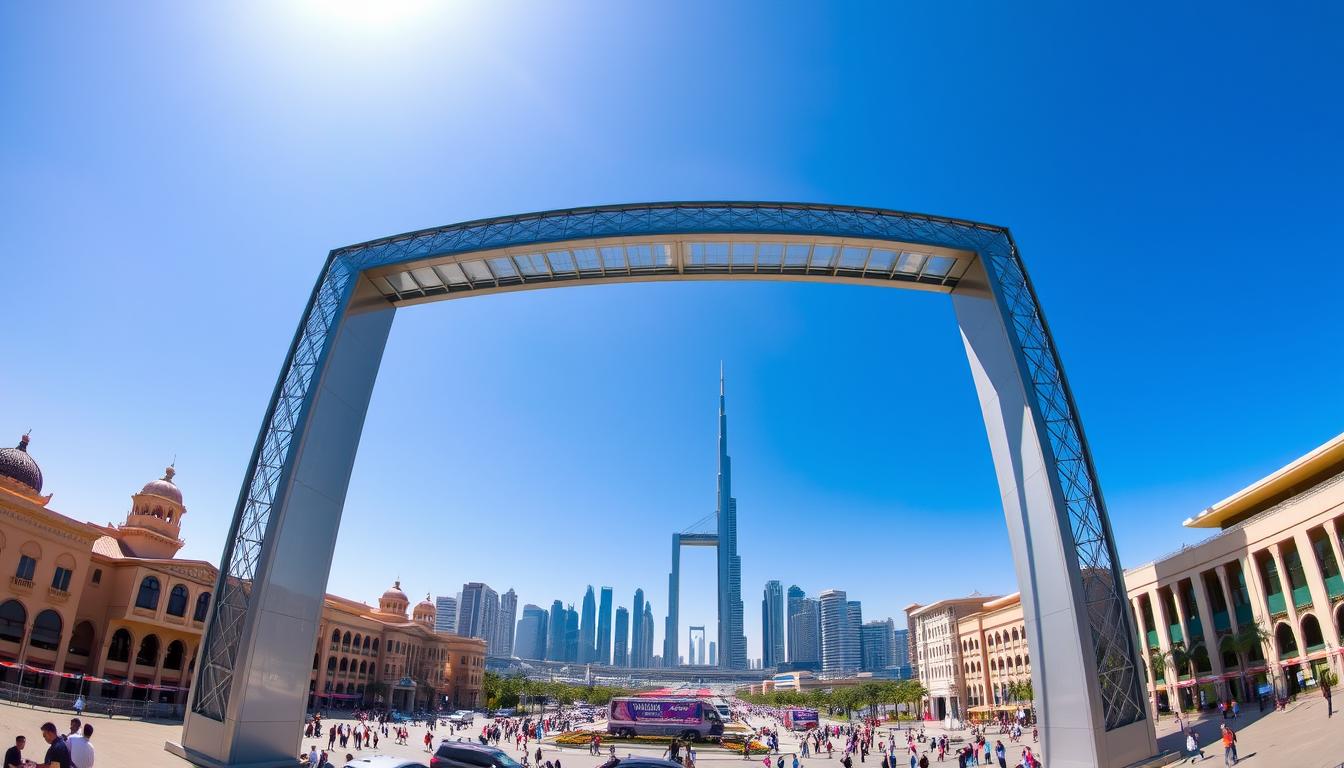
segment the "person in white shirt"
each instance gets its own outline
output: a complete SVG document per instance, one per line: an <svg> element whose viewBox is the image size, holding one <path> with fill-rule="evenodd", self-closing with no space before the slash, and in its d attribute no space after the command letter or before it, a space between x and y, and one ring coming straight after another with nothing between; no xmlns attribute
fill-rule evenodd
<svg viewBox="0 0 1344 768"><path fill-rule="evenodd" d="M94 768L95 762L95 752L90 740L94 730L92 724L85 723L82 728L82 735L72 733L66 740L70 752L72 764L77 768Z"/></svg>
<svg viewBox="0 0 1344 768"><path fill-rule="evenodd" d="M308 763L311 768L316 768L319 764L319 757L315 745L311 745L308 757Z"/></svg>

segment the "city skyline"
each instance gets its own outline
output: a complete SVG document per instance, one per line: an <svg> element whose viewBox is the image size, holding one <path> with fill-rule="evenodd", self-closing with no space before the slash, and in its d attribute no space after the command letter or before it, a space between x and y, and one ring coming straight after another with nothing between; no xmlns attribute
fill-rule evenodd
<svg viewBox="0 0 1344 768"><path fill-rule="evenodd" d="M128 482L177 459L193 522L181 556L217 564L265 403L321 258L333 247L456 220L617 200L710 198L815 200L929 212L1011 225L1066 361L1126 568L1203 539L1179 523L1341 431L1344 360L1319 352L1344 345L1334 308L1341 264L1327 258L1313 279L1260 267L1266 255L1332 252L1328 227L1230 227L1227 223L1335 220L1342 107L1318 96L1334 87L1332 28L1314 15L1219 16L1219 34L1189 38L1201 12L1185 6L1155 21L1118 18L1061 33L1062 17L1028 19L1006 7L980 8L971 58L948 63L937 34L883 46L878 29L948 29L946 11L901 7L790 18L740 7L674 13L653 6L610 9L610 24L666 31L654 39L606 35L556 64L556 30L591 36L560 9L505 10L453 25L455 45L444 45L437 23L357 30L307 25L279 10L255 8L220 19L207 7L89 9L75 18L38 5L6 7L5 80L22 106L0 128L6 159L0 214L12 248L0 294L24 331L12 340L16 359L35 362L1 382L0 436L10 444L29 426L59 513L102 524L124 512ZM845 585L879 618L942 595L1014 591L1002 513L963 352L944 305L920 294L794 284L625 285L487 296L399 313L367 417L327 589L371 603L394 576L448 596L474 578L545 606L603 580L627 609L638 585L663 609L668 528L700 517L713 490L712 373L724 358L734 382L734 480L744 501L738 549L749 596L771 577L818 590ZM610 109L610 99L580 85L600 77L636 113L692 103L715 114L767 114L805 87L821 101L782 123L647 124L638 131L580 117ZM687 550L681 626L715 621L709 553ZM912 569L940 572L938 589L902 580L860 596L861 559L888 557L895 546ZM945 572L928 543L968 529L985 538L976 568ZM1129 279L1154 242L1204 283ZM816 557L784 574L780 554L813 537L826 542L850 538L848 557ZM778 61L766 42L802 30L824 31L803 55ZM730 45L749 62L740 82L724 82L717 54ZM899 100L873 99L873 76L901 72ZM470 396L407 418L407 404L434 401L447 389ZM356 38L381 54L358 62L340 54ZM446 168L484 182L463 188L425 170ZM392 119L350 105L416 104ZM207 291L228 270L253 291ZM919 408L879 408L879 392L919 401ZM989 108L1011 115L991 132L974 127ZM504 32L518 43L505 55L487 41ZM761 645L758 621L744 627L754 657ZM1247 109L1281 116L1272 122L1241 120ZM1194 62L1218 62L1217 84ZM833 119L844 105L859 107L851 121ZM1134 39L1157 55L1134 58ZM1230 42L1255 38L1251 55ZM33 285L64 287L37 298Z"/></svg>

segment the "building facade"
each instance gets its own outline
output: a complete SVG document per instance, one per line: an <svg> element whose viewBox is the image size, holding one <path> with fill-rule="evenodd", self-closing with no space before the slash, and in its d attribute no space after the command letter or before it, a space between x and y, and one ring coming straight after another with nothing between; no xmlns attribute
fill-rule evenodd
<svg viewBox="0 0 1344 768"><path fill-rule="evenodd" d="M965 616L982 611L987 600L995 600L997 596L991 598L973 596L964 598L944 600L925 606L914 604L906 608L907 622L913 647L915 673L928 692L925 707L926 713L933 718L941 720L949 717L965 718L965 678L960 647L959 620Z"/></svg>
<svg viewBox="0 0 1344 768"><path fill-rule="evenodd" d="M76 521L51 509L40 469L28 452L27 435L16 448L0 450L0 568L12 573L0 597L0 667L5 681L96 698L141 699L173 704L185 703L217 573L214 564L177 558L186 508L172 468L131 496L130 508L122 524L101 525ZM309 706L319 707L381 702L476 704L484 667L484 644L438 634L434 629L436 606L427 600L416 607L415 617L396 615L329 594L324 606L309 685Z"/></svg>
<svg viewBox="0 0 1344 768"><path fill-rule="evenodd" d="M975 719L990 718L1003 713L1012 713L1020 706L1030 706L1029 688L1023 687L1031 682L1031 664L1020 594L1015 593L1009 596L984 601L979 610L959 618L957 622L957 645L961 658L962 690L961 701L965 703L967 712Z"/></svg>
<svg viewBox="0 0 1344 768"><path fill-rule="evenodd" d="M454 596L439 596L435 598L436 612L436 621L435 628L436 632L456 633L458 605L458 599Z"/></svg>
<svg viewBox="0 0 1344 768"><path fill-rule="evenodd" d="M613 591L611 587L601 587L598 611L596 647L597 650L596 663L604 665L612 665L612 627Z"/></svg>
<svg viewBox="0 0 1344 768"><path fill-rule="evenodd" d="M628 643L629 633L629 613L625 607L617 607L615 611L613 656L612 665L618 667L626 667L630 666Z"/></svg>
<svg viewBox="0 0 1344 768"><path fill-rule="evenodd" d="M821 632L821 662L822 674L828 676L843 676L858 672L861 662L856 626L850 619L850 604L844 591L831 589L820 594Z"/></svg>
<svg viewBox="0 0 1344 768"><path fill-rule="evenodd" d="M795 664L812 664L819 671L821 662L820 627L820 606L817 600L805 597L805 592L796 586L791 586L788 595L788 662Z"/></svg>
<svg viewBox="0 0 1344 768"><path fill-rule="evenodd" d="M1145 660L1150 704L1158 710L1210 707L1221 698L1252 700L1259 695L1288 696L1317 686L1321 672L1330 667L1343 678L1344 582L1341 534L1344 530L1344 434L1337 437L1184 522L1187 527L1221 529L1211 537L1156 561L1126 570L1125 580Z"/></svg>
<svg viewBox="0 0 1344 768"><path fill-rule="evenodd" d="M548 613L537 605L527 604L523 606L522 617L518 622L515 641L515 654L519 659L542 660L546 658L546 653Z"/></svg>
<svg viewBox="0 0 1344 768"><path fill-rule="evenodd" d="M865 672L878 672L893 664L891 656L894 622L890 619L883 621L875 621L865 622L861 627L860 643L861 647L861 670Z"/></svg>
<svg viewBox="0 0 1344 768"><path fill-rule="evenodd" d="M496 623L495 638L490 649L490 654L505 657L514 656L514 635L517 616L517 596L515 591L511 588L500 596L500 605L498 617Z"/></svg>
<svg viewBox="0 0 1344 768"><path fill-rule="evenodd" d="M784 607L784 592L781 582L774 580L766 582L763 596L762 609L762 636L763 640L762 667L773 667L786 660L786 629Z"/></svg>
<svg viewBox="0 0 1344 768"><path fill-rule="evenodd" d="M593 587L589 584L583 598L580 621L579 653L577 661L581 663L590 663L596 660L596 617L597 613L596 598Z"/></svg>

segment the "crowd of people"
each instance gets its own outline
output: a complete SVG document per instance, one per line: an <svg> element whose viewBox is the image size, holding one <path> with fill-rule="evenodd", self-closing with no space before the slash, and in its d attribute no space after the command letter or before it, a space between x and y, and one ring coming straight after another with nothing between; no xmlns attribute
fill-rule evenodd
<svg viewBox="0 0 1344 768"><path fill-rule="evenodd" d="M94 729L91 723L82 723L79 717L71 718L69 732L63 735L54 723L46 722L40 728L40 733L47 746L43 759L40 763L22 755L27 746L27 738L23 735L16 736L14 745L7 749L4 760L4 768L94 768L96 755L91 740Z"/></svg>

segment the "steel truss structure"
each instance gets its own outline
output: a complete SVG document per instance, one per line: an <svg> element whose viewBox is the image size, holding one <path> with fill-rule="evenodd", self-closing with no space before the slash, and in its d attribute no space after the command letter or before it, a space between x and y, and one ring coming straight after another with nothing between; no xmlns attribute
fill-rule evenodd
<svg viewBox="0 0 1344 768"><path fill-rule="evenodd" d="M283 593L276 585L280 543L299 522L284 520L300 483L301 445L313 427L316 397L344 324L358 306L388 309L383 340L395 306L499 291L634 280L723 279L786 279L896 286L950 293L960 316L971 301L991 308L1014 377L999 376L976 338L970 309L961 321L995 456L1034 655L1033 675L1051 764L1073 765L1065 756L1085 746L1077 764L1100 764L1115 747L1106 732L1147 733L1147 742L1131 752L1153 751L1139 660L1114 539L1077 409L1035 292L1009 231L999 226L878 209L803 204L710 202L625 205L572 209L473 221L349 246L330 252L290 347L252 454L223 554L207 626L180 753L202 765L290 763L293 750L275 737L248 737L248 729L263 720L290 718L297 739L304 692L299 680L273 680L280 664L260 671L251 657L297 652L305 669L313 638L307 636L290 651L277 650L261 612L269 610L305 618L314 596ZM1067 649L1049 626L1058 612L1049 584L1063 580L1071 605ZM1028 419L995 402L1009 377L1015 379ZM1060 565L1042 561L1041 521L1053 520ZM1046 466L1045 491L1035 492L1021 476L1028 462L1018 451ZM344 477L327 490L338 521L354 445L349 446ZM366 355L376 373L383 343L373 331ZM353 423L340 438L357 442L368 394ZM1061 659L1079 657L1074 668L1052 672L1051 650ZM275 685L266 704L245 690ZM331 561L328 552L319 574L324 585Z"/></svg>

